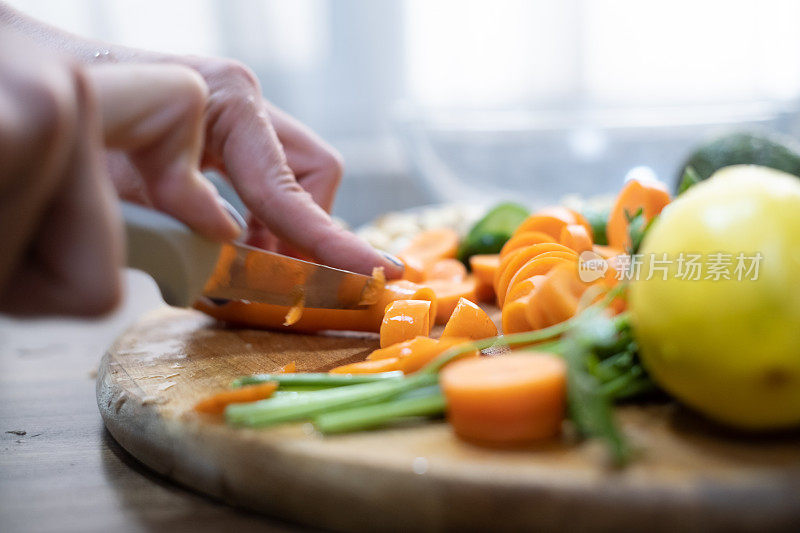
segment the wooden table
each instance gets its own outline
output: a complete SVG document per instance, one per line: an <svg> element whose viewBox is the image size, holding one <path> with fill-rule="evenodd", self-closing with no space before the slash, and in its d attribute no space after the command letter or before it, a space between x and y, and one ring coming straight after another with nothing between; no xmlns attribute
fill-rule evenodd
<svg viewBox="0 0 800 533"><path fill-rule="evenodd" d="M95 370L104 350L128 324L143 312L159 305L157 290L149 279L138 273L130 273L128 296L122 309L107 319L96 321L58 319L38 320L14 320L0 316L0 531L115 531L216 531L223 528L236 531L288 531L292 526L223 505L174 485L146 470L117 445L104 428L95 401Z"/></svg>

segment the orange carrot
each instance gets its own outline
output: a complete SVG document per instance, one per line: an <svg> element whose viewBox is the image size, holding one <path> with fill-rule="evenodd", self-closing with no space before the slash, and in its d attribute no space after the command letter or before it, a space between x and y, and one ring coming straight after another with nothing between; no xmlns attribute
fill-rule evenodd
<svg viewBox="0 0 800 533"><path fill-rule="evenodd" d="M425 272L426 280L439 280L453 282L461 282L466 278L467 274L466 268L462 262L455 259L440 259L429 265Z"/></svg>
<svg viewBox="0 0 800 533"><path fill-rule="evenodd" d="M346 310L336 310L309 308L304 309L302 316L295 324L284 328L283 323L290 306L283 306L237 301L232 301L218 306L206 300L198 300L194 307L217 319L243 326L261 328L271 328L288 331L345 330L378 332L387 306L393 301L402 299L425 300L431 301L431 317L436 316L436 296L432 289L404 280L400 280L387 283L378 296L377 301L366 309Z"/></svg>
<svg viewBox="0 0 800 533"><path fill-rule="evenodd" d="M516 272L528 261L542 254L550 252L561 252L553 255L568 258L577 255L574 251L560 244L552 243L543 243L529 246L513 251L503 258L497 272L494 285L499 305L502 307L509 282Z"/></svg>
<svg viewBox="0 0 800 533"><path fill-rule="evenodd" d="M329 373L334 374L354 374L377 373L400 370L399 363L400 359L395 357L361 361L336 367L330 370Z"/></svg>
<svg viewBox="0 0 800 533"><path fill-rule="evenodd" d="M458 337L467 338L473 340L478 340L498 335L497 328L485 311L484 311L474 303L464 298L460 298L454 310L446 324L443 332L441 338L454 337Z"/></svg>
<svg viewBox="0 0 800 533"><path fill-rule="evenodd" d="M380 344L381 348L411 339L417 336L428 336L431 328L430 312L431 302L427 300L396 300L387 306L380 329Z"/></svg>
<svg viewBox="0 0 800 533"><path fill-rule="evenodd" d="M193 407L196 412L211 414L222 414L226 406L236 403L245 403L259 401L270 397L278 387L278 383L274 382L269 382L245 386L235 389L223 391L202 400Z"/></svg>
<svg viewBox="0 0 800 533"><path fill-rule="evenodd" d="M448 228L425 230L414 237L407 247L397 255L406 266L403 278L421 282L425 277L425 271L435 262L442 259L455 258L459 242L459 235L453 230Z"/></svg>
<svg viewBox="0 0 800 533"><path fill-rule="evenodd" d="M423 350L434 349L439 340L424 336L418 336L413 339L402 342L374 350L367 358L369 360L374 360L391 358L395 358L399 359L408 355L414 350Z"/></svg>
<svg viewBox="0 0 800 533"><path fill-rule="evenodd" d="M292 361L282 367L279 372L282 373L295 373L296 371L296 365L295 361Z"/></svg>
<svg viewBox="0 0 800 533"><path fill-rule="evenodd" d="M495 296L493 284L494 277L500 263L500 258L499 254L486 254L484 255L475 255L470 257L470 265L472 273L475 278L477 283L476 294L478 301L487 302L494 302Z"/></svg>
<svg viewBox="0 0 800 533"><path fill-rule="evenodd" d="M428 281L421 285L430 288L434 292L437 302L437 308L435 322L437 324L445 324L450 317L461 297L474 302L478 300L476 292L477 288L477 282L473 276L468 276L464 281L456 283L438 280Z"/></svg>
<svg viewBox="0 0 800 533"><path fill-rule="evenodd" d="M494 275L500 264L500 258L499 254L486 254L482 255L472 255L469 260L472 273L479 282L492 284L494 279Z"/></svg>
<svg viewBox="0 0 800 533"><path fill-rule="evenodd" d="M578 312L578 307L585 292L590 289L600 287L604 281L589 283L582 282L577 274L577 265L565 263L552 269L535 288L530 297L528 309L528 320L532 325L538 320L537 327L547 327L564 321L574 316ZM602 293L598 292L595 301L601 297Z"/></svg>
<svg viewBox="0 0 800 533"><path fill-rule="evenodd" d="M572 209L562 206L550 206L539 210L534 214L555 216L570 225L580 225L585 229L591 240L593 240L593 232L591 226L586 218L580 213Z"/></svg>
<svg viewBox="0 0 800 533"><path fill-rule="evenodd" d="M533 329L527 317L527 311L531 295L522 296L513 301L506 302L502 309L502 327L504 334L511 334L529 331Z"/></svg>
<svg viewBox="0 0 800 533"><path fill-rule="evenodd" d="M521 352L501 356L472 358L456 361L444 368L440 376L440 383L447 402L447 417L457 436L468 441L491 446L516 446L554 437L559 433L565 416L566 396L566 364L559 358L550 354Z"/></svg>
<svg viewBox="0 0 800 533"><path fill-rule="evenodd" d="M670 201L670 197L666 187L663 183L654 181L629 180L624 186L617 197L609 217L606 230L609 246L617 249L626 250L630 247L630 240L628 232L629 223L625 213L633 217L639 209L643 210L644 218L648 221L655 217Z"/></svg>
<svg viewBox="0 0 800 533"><path fill-rule="evenodd" d="M419 370L438 356L447 350L470 341L469 339L457 337L449 337L437 340L435 345L424 344L419 344L415 346L406 354L399 359L398 368L408 375ZM477 351L462 355L461 358L476 357L479 355Z"/></svg>
<svg viewBox="0 0 800 533"><path fill-rule="evenodd" d="M526 231L524 232L516 232L504 245L499 254L501 258L502 258L515 250L535 244L548 243L553 243L557 241L549 235L540 231Z"/></svg>
<svg viewBox="0 0 800 533"><path fill-rule="evenodd" d="M549 214L540 214L536 213L529 216L515 231L516 234L521 234L525 232L540 232L549 236L553 241L557 241L560 236L562 228L571 221L566 221L559 217Z"/></svg>
<svg viewBox="0 0 800 533"><path fill-rule="evenodd" d="M509 281L503 301L507 299L508 295L514 288L516 284L537 275L544 275L557 266L564 263L577 263L577 256L565 254L562 252L546 252L530 259L516 271Z"/></svg>
<svg viewBox="0 0 800 533"><path fill-rule="evenodd" d="M544 277L543 275L534 275L530 277L522 280L514 280L513 286L509 286L505 300L506 305L522 297L529 295L533 290L536 283L541 281Z"/></svg>
<svg viewBox="0 0 800 533"><path fill-rule="evenodd" d="M624 254L624 251L619 249L613 248L609 246L597 245L593 245L593 251L603 258L608 260L614 257Z"/></svg>
<svg viewBox="0 0 800 533"><path fill-rule="evenodd" d="M592 250L593 244L591 235L582 225L576 224L569 224L564 227L561 232L560 243L574 250L579 254L584 251Z"/></svg>

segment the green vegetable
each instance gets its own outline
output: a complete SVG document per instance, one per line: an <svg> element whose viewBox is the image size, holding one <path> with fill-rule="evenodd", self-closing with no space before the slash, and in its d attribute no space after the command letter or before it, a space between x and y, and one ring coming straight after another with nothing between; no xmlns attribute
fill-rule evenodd
<svg viewBox="0 0 800 533"><path fill-rule="evenodd" d="M498 253L517 227L522 223L529 214L529 210L520 204L505 202L497 205L475 224L461 243L458 253L458 258L467 265L469 258L473 255Z"/></svg>
<svg viewBox="0 0 800 533"><path fill-rule="evenodd" d="M639 208L633 215L626 211L625 215L628 220L628 231L631 243L630 249L625 252L632 256L637 253L647 233L659 216L654 217L648 221L644 216L643 208Z"/></svg>
<svg viewBox="0 0 800 533"><path fill-rule="evenodd" d="M446 403L438 384L420 389L415 390L381 404L370 405L331 412L316 417L313 422L318 431L327 434L365 430L383 426L401 419L412 417L421 417L440 416L444 411Z"/></svg>
<svg viewBox="0 0 800 533"><path fill-rule="evenodd" d="M716 138L699 146L689 157L681 168L676 181L676 190L679 194L687 189L683 185L687 167L692 167L698 181L705 180L722 167L740 164L751 164L765 166L783 171L800 177L800 148L791 140L773 134L767 135L741 132L726 135Z"/></svg>
<svg viewBox="0 0 800 533"><path fill-rule="evenodd" d="M608 243L606 232L606 226L610 215L611 207L609 204L608 206L587 206L580 212L588 221L592 229L594 243L600 245L607 245Z"/></svg>
<svg viewBox="0 0 800 533"><path fill-rule="evenodd" d="M342 387L338 387L303 393L296 396L281 396L250 403L229 405L225 411L226 421L233 425L252 427L263 427L280 423L303 420L333 410L377 403L391 398L409 390L436 383L438 379L437 375L423 374L404 378L400 377Z"/></svg>
<svg viewBox="0 0 800 533"><path fill-rule="evenodd" d="M401 377L404 375L401 371L394 371L381 373L356 375L344 374L312 373L293 373L259 374L240 377L233 381L231 386L235 388L243 386L268 382L277 382L282 390L293 388L297 390L312 390L316 388L327 388L344 386L363 383L368 383Z"/></svg>
<svg viewBox="0 0 800 533"><path fill-rule="evenodd" d="M688 166L684 168L684 172L679 184L677 194L680 195L694 185L700 182L702 180L692 166Z"/></svg>

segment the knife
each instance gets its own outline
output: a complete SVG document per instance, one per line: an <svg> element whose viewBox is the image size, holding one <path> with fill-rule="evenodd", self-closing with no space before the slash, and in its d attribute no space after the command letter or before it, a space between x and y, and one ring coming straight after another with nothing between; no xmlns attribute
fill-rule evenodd
<svg viewBox="0 0 800 533"><path fill-rule="evenodd" d="M189 307L202 296L218 300L239 300L289 306L300 305L311 308L344 309L357 309L366 307L365 297L372 277L297 259L237 242L218 243L205 239L177 220L160 212L127 202L122 202L122 212L125 224L127 251L127 266L146 272L154 278L167 304L180 307Z"/></svg>

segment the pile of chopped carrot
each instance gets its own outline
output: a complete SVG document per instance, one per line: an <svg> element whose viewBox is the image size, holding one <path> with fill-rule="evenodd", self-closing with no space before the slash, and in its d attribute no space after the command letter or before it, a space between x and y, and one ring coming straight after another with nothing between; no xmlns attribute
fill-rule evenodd
<svg viewBox="0 0 800 533"><path fill-rule="evenodd" d="M521 333L553 326L573 317L583 308L601 299L617 282L617 257L630 249L629 224L637 212L648 222L671 201L662 183L634 181L626 183L613 206L606 227L608 246L596 245L591 226L579 212L560 206L544 208L527 217L497 254L470 256L468 270L456 257L460 237L450 229L427 230L417 235L399 255L405 266L403 279L386 283L378 272L369 295L369 307L358 310L331 310L294 308L234 301L220 306L200 301L196 307L214 317L241 325L307 331L334 329L380 332L380 348L373 351L365 360L336 367L330 374L416 373L446 351L461 345L466 353L443 368L438 379L446 401L448 419L458 437L474 442L504 446L521 444L558 435L566 410L566 366L562 359L546 353L520 352L485 358L477 351L467 351L466 343L498 336L497 326L477 302L496 302L501 309L503 334ZM220 393L197 404L197 412L221 413L227 405L268 398L277 386L273 383L262 383ZM580 275L581 253L609 261L609 268L595 280L583 281ZM624 301L617 299L608 308L615 314L624 310ZM433 325L445 325L440 339L430 336ZM282 372L295 372L294 363L289 363Z"/></svg>

